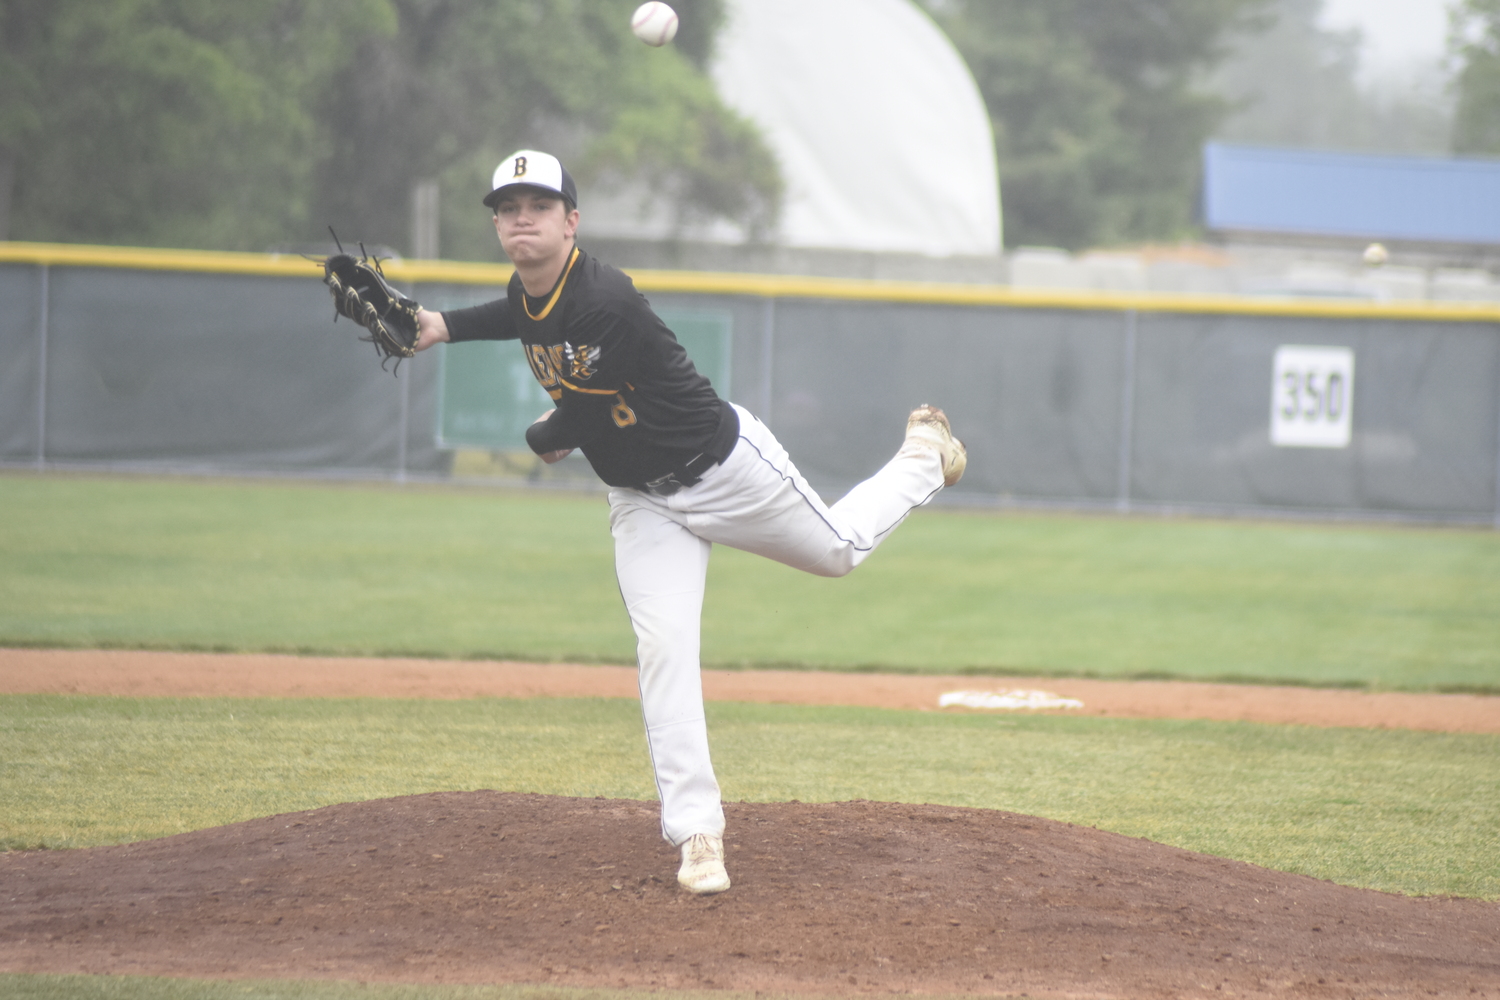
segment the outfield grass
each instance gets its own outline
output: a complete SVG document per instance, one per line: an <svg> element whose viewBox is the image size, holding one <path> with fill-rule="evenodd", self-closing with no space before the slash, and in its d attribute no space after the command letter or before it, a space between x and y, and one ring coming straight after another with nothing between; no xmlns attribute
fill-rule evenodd
<svg viewBox="0 0 1500 1000"><path fill-rule="evenodd" d="M1004 514L926 509L917 513L858 572L840 581L814 578L732 550L715 550L704 620L704 662L719 665L1214 678L1409 689L1500 691L1500 535L1493 531ZM444 488L124 479L8 474L0 480L0 643L633 662L633 643L613 578L605 501L599 496L503 493Z"/></svg>
<svg viewBox="0 0 1500 1000"><path fill-rule="evenodd" d="M1448 894L1500 899L1500 857L1493 848L1500 823L1500 737L1223 723L968 715L710 703L710 733L726 799L755 801L876 799L1004 809L1078 823L1348 884L1413 894ZM38 695L0 697L0 847L74 847L139 840L333 803L442 790L487 788L580 796L655 798L636 704L633 700L136 699Z"/></svg>

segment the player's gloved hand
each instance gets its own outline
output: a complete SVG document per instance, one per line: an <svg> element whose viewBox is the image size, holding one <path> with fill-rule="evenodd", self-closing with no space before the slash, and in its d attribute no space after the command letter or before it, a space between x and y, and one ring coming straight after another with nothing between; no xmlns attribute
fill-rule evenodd
<svg viewBox="0 0 1500 1000"><path fill-rule="evenodd" d="M388 360L395 359L398 368L401 360L414 356L419 333L418 324L419 304L395 289L385 279L378 259L359 258L340 252L321 261L325 273L324 282L332 294L335 308L335 320L342 315L367 328L369 336L361 339L373 344L383 367Z"/></svg>

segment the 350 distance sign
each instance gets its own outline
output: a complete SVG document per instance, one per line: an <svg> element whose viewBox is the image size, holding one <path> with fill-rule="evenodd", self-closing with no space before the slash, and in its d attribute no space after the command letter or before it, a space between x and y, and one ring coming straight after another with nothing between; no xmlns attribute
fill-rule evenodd
<svg viewBox="0 0 1500 1000"><path fill-rule="evenodd" d="M1282 345L1274 353L1270 430L1271 444L1283 447L1345 448L1351 442L1354 365L1353 350L1343 347Z"/></svg>

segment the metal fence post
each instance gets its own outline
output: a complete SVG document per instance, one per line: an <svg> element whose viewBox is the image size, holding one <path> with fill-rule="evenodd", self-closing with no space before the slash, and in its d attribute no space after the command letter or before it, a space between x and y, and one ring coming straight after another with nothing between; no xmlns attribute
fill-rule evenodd
<svg viewBox="0 0 1500 1000"><path fill-rule="evenodd" d="M44 471L46 462L46 436L48 363L50 314L50 268L46 263L39 266L39 297L37 385L37 439L35 464L38 471Z"/></svg>
<svg viewBox="0 0 1500 1000"><path fill-rule="evenodd" d="M1500 531L1500 352L1497 352L1496 378L1497 418L1497 437L1494 511L1493 524L1495 530ZM1500 339L1500 326L1496 326L1497 339Z"/></svg>
<svg viewBox="0 0 1500 1000"><path fill-rule="evenodd" d="M763 300L762 311L760 373L761 388L757 416L767 427L771 426L773 361L776 300L769 297Z"/></svg>
<svg viewBox="0 0 1500 1000"><path fill-rule="evenodd" d="M399 409L396 482L405 482L407 478L407 459L410 405L410 389L413 367L409 366L407 378L399 379Z"/></svg>
<svg viewBox="0 0 1500 1000"><path fill-rule="evenodd" d="M1137 310L1131 309L1125 312L1121 395L1120 434L1118 452L1118 462L1116 510L1121 513L1129 513L1132 467L1135 370L1137 343Z"/></svg>

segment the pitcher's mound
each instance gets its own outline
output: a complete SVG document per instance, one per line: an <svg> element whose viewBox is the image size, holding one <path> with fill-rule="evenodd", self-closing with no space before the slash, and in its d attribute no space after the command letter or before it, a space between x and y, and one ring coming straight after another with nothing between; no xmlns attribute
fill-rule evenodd
<svg viewBox="0 0 1500 1000"><path fill-rule="evenodd" d="M550 982L573 985L833 992L902 991L1087 996L1496 996L1500 988L1500 905L1470 900L1409 898L1353 889L1067 824L993 811L869 802L729 805L726 845L733 888L719 897L691 898L675 885L676 852L659 838L655 803L466 791L348 804L118 847L0 854L0 968L6 971L466 982Z"/></svg>

